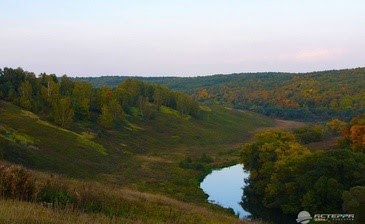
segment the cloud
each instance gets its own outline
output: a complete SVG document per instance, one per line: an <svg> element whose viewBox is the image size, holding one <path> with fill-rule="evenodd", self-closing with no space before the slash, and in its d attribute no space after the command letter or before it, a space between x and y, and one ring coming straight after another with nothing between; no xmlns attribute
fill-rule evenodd
<svg viewBox="0 0 365 224"><path fill-rule="evenodd" d="M294 54L292 58L296 61L299 62L308 62L319 61L330 60L335 59L344 55L345 51L341 49L313 49L309 50L303 50L298 52Z"/></svg>

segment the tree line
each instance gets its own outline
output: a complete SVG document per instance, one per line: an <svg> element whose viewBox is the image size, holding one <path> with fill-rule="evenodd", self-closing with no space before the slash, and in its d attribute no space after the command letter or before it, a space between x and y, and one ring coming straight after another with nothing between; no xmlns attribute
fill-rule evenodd
<svg viewBox="0 0 365 224"><path fill-rule="evenodd" d="M147 119L152 119L160 110L162 106L168 107L178 111L181 117L187 115L197 117L199 112L199 104L189 96L180 92L171 90L167 87L149 83L139 80L126 79L120 84L113 88L105 86L98 88L94 88L90 83L75 80L64 75L60 78L53 74L42 73L37 76L32 72L25 71L21 68L14 69L5 67L4 69L0 69L0 99L8 101L20 106L25 109L29 110L49 119L63 127L70 127L73 122L87 120L94 121L107 128L110 128L124 121L128 115L135 115Z"/></svg>
<svg viewBox="0 0 365 224"><path fill-rule="evenodd" d="M337 214L342 212L353 213L357 216L357 223L363 223L365 217L362 212L365 206L365 115L354 117L348 124L335 118L327 123L329 131L340 133L342 136L338 141L336 146L328 150L311 151L300 142L316 141L318 140L307 132L321 134L317 127L311 127L290 133L285 131L268 131L256 134L254 142L244 144L242 151L242 160L245 169L250 171L249 183L244 189L244 194L242 202L243 207L250 211L254 217L263 217L284 224L288 219L295 220L295 216L302 210L308 211L312 214L317 213Z"/></svg>
<svg viewBox="0 0 365 224"><path fill-rule="evenodd" d="M199 100L203 102L220 103L224 103L228 102L232 105L237 108L250 110L271 116L289 119L304 120L328 120L334 117L349 120L353 117L365 112L365 68L344 70L319 72L300 74L279 73L255 74L242 74L232 75L226 82L221 75L220 78L221 82L210 86L199 88L193 95Z"/></svg>
<svg viewBox="0 0 365 224"><path fill-rule="evenodd" d="M349 121L353 117L365 112L365 68L336 70L306 73L274 73L270 72L262 73L246 73L180 78L182 77L152 77L148 78L130 77L134 79L141 79L151 82L166 85L175 90L183 91L193 96L193 98L203 103L210 104L222 104L235 107L239 109L246 109L270 116L290 119L311 121L322 120L324 119L329 120L335 117ZM107 84L113 86L117 85L118 81L126 78L124 77L110 77L87 78L82 79L97 85Z"/></svg>

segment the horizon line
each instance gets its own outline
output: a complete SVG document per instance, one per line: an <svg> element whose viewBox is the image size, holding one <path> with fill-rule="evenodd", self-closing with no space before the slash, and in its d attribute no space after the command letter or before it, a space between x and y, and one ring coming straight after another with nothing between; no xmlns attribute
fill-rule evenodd
<svg viewBox="0 0 365 224"><path fill-rule="evenodd" d="M29 72L33 73L37 76L44 73L48 75L54 74L55 76L59 78L65 75L68 77L73 78L81 78L79 79L86 78L92 78L113 77L121 77L142 78L192 78L205 77L223 75L229 75L250 74L262 74L266 73L279 74L308 74L320 72L341 71L346 70L365 69L365 66L352 67L348 68L338 68L332 69L318 70L314 70L306 72L299 72L277 71L265 71L243 72L221 73L208 74L200 75L185 75L181 76L173 75L155 75L157 76L149 75L105 75L87 76L67 75L69 74L58 75L55 73L39 72L41 73L37 74L35 72L27 70L20 66L15 68L5 66L5 67L0 68L2 70L5 68L17 69L20 68L27 72Z"/></svg>

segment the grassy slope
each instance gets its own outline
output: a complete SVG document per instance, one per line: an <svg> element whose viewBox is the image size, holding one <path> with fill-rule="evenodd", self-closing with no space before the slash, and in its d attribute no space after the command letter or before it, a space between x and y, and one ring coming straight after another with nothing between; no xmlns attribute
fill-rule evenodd
<svg viewBox="0 0 365 224"><path fill-rule="evenodd" d="M72 180L63 177L36 172L27 170L27 171L35 180L34 191L35 195L40 194L46 185L53 186L46 189L57 189L63 192L67 191L74 199L65 207L60 207L56 204L46 203L42 203L34 197L34 201L29 202L8 200L0 199L0 223L193 223L191 224L200 223L246 223L217 208L208 208L176 200L162 195L146 193L118 187L113 187L95 182ZM4 162L0 162L4 166Z"/></svg>
<svg viewBox="0 0 365 224"><path fill-rule="evenodd" d="M102 146L94 143L93 141L82 135L71 131L60 128L42 120L37 116L27 111L21 110L17 107L9 103L4 102L0 102L0 136L1 148L3 151L3 156L10 161L23 163L24 165L45 170L63 173L81 177L93 175L106 169L100 165L106 163L107 157L103 151ZM14 147L5 147L10 144Z"/></svg>
<svg viewBox="0 0 365 224"><path fill-rule="evenodd" d="M49 209L39 204L24 202L5 200L0 200L0 223L27 224L60 223L64 224L68 223L72 224L77 223L101 223L149 223L210 223L223 224L246 223L235 218L224 214L206 210L207 209L194 207L190 205L185 206L185 209L180 212L177 212L178 216L172 216L169 218L164 218L158 213L152 213L149 211L140 212L139 217L124 218L120 217L112 217L101 214L96 214L84 213L76 211L72 211L53 209ZM177 206L184 206L184 204L178 205L167 204L154 207L167 207L166 212L168 215L169 209L167 208L183 209ZM143 209L147 207L151 209L151 205L147 206L141 206L135 209Z"/></svg>
<svg viewBox="0 0 365 224"><path fill-rule="evenodd" d="M13 201L7 200L0 200L0 223L26 224L35 224L58 223L78 223L82 224L91 223L128 223L126 220L114 218L107 217L103 215L97 214L88 214L76 212L69 212L61 210L54 210L46 208L39 204L35 204L26 202Z"/></svg>
<svg viewBox="0 0 365 224"><path fill-rule="evenodd" d="M132 116L116 130L102 131L97 125L90 123L79 124L73 128L76 132L59 128L39 119L35 114L21 110L10 103L0 102L0 149L4 158L10 161L23 164L30 168L64 174L71 177L91 179L106 183L141 191L162 194L181 200L193 202L204 206L215 207L204 202L206 197L199 187L199 180L209 169L238 161L238 148L244 140L250 136L250 132L259 127L269 126L274 124L272 120L252 113L226 109L221 107L206 108L202 119L198 120L191 118L181 118L172 111L164 110L152 120L145 120L140 117ZM184 169L179 166L180 161L189 156L196 162L204 152L213 158L213 162L204 164L204 170Z"/></svg>
<svg viewBox="0 0 365 224"><path fill-rule="evenodd" d="M140 190L166 193L180 199L192 201L202 201L206 197L198 187L199 182L198 178L204 174L204 171L200 171L188 169L183 169L179 167L179 162L189 156L193 161L198 159L204 153L212 157L214 161L210 164L206 164L207 168L220 166L238 161L238 153L237 149L246 138L250 135L249 132L260 126L272 125L272 121L260 116L250 113L235 111L230 111L226 109L218 107L209 112L203 120L191 120L187 121L170 114L162 114L158 116L153 120L143 122L139 120L141 118L132 118L131 122L137 126L141 126L142 130L122 131L109 133L105 136L101 136L100 140L109 148L113 148L116 153L119 149L126 156L130 158L126 161L128 165L122 166L121 170L117 170L119 176L124 183L129 181ZM111 137L113 139L120 139L120 142L116 141L105 141ZM121 156L119 151L115 157Z"/></svg>

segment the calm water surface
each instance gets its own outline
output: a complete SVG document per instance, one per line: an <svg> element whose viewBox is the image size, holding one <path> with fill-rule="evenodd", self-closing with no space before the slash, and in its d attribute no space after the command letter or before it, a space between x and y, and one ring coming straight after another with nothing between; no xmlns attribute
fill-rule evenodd
<svg viewBox="0 0 365 224"><path fill-rule="evenodd" d="M244 179L248 177L248 173L244 172L242 163L236 165L217 170L214 170L211 174L207 175L200 185L204 192L209 195L208 201L226 208L232 208L239 217L243 218L250 214L243 210L239 204L241 200L243 193L242 188L245 186Z"/></svg>

